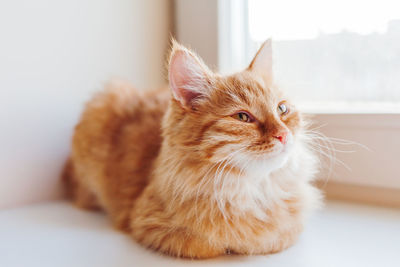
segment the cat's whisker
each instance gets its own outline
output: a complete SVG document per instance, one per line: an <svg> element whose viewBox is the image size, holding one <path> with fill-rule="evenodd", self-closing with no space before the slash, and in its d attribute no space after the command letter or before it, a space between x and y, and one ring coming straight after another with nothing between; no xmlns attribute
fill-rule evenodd
<svg viewBox="0 0 400 267"><path fill-rule="evenodd" d="M342 150L335 148L331 148L325 145L316 143L315 145L314 143L314 145L319 147L323 149L331 149L331 151L334 151L340 153L354 153L357 151L353 150Z"/></svg>
<svg viewBox="0 0 400 267"><path fill-rule="evenodd" d="M232 152L225 157L219 161L213 164L212 165L203 176L197 189L196 196L196 201L195 199L196 207L196 211L197 209L198 198L203 186L208 185L212 179L209 178L208 175L217 165L217 171L225 161L232 156L233 152Z"/></svg>
<svg viewBox="0 0 400 267"><path fill-rule="evenodd" d="M329 123L324 123L322 124L321 124L317 126L316 126L313 128L307 129L310 131L315 131L327 126L328 124Z"/></svg>
<svg viewBox="0 0 400 267"><path fill-rule="evenodd" d="M217 169L220 167L229 156L228 154L228 156L221 160L213 164L208 170L202 177L201 181L197 189L196 198L196 203L197 203L199 195L203 188L203 186L207 186L211 181L212 179L207 175L217 166L218 166Z"/></svg>
<svg viewBox="0 0 400 267"><path fill-rule="evenodd" d="M209 183L211 179L207 179L210 172L211 171L218 165L217 171L221 164L226 160L232 156L233 155L229 154L227 156L213 164L212 165L208 170L202 177L199 185L197 189L195 201L195 207L196 217L198 213L197 212L198 198L203 186L209 184ZM206 181L206 183L203 182Z"/></svg>
<svg viewBox="0 0 400 267"><path fill-rule="evenodd" d="M308 148L316 152L320 155L326 158L328 162L328 172L325 180L325 184L327 183L332 174L335 162L342 162L338 160L337 161L335 147L326 136L319 132L314 130L305 130L303 137L308 145ZM327 162L319 157L320 164L324 164Z"/></svg>
<svg viewBox="0 0 400 267"><path fill-rule="evenodd" d="M365 145L355 141L342 139L338 138L336 138L328 137L328 139L332 141L334 143L342 145L355 145L360 147L368 151L372 151L369 147Z"/></svg>
<svg viewBox="0 0 400 267"><path fill-rule="evenodd" d="M232 161L235 155L236 155L244 150L244 148L242 148L238 150L231 153L227 159L226 157L224 169L226 166L226 164L230 164ZM218 172L218 170L217 168L218 177L219 175L221 172L222 171Z"/></svg>
<svg viewBox="0 0 400 267"><path fill-rule="evenodd" d="M310 146L310 148L319 153L320 153L329 159L334 160L334 162L340 163L343 167L350 171L351 171L351 168L348 166L342 161L338 159L334 156L333 157L329 154L325 152L321 149L319 150L314 147Z"/></svg>
<svg viewBox="0 0 400 267"><path fill-rule="evenodd" d="M240 179L241 179L243 172L247 167L251 161L252 159L249 157L245 164L243 164L243 165L240 169L240 171L238 177Z"/></svg>
<svg viewBox="0 0 400 267"><path fill-rule="evenodd" d="M338 138L328 137L321 133L316 131L306 130L307 131L303 131L308 135L313 135L314 137L318 139L319 138L327 140L329 140L331 143L339 145L353 145L358 146L366 150L370 151L372 150L368 147L367 146L355 141Z"/></svg>
<svg viewBox="0 0 400 267"><path fill-rule="evenodd" d="M229 157L226 159L224 164L221 170L220 169L221 165L218 167L216 172L214 176L214 195L216 202L217 200L217 205L226 221L227 217L225 213L223 197L219 196L223 191L224 183L226 179L222 176L223 172L227 165L231 163L234 157L245 149L245 147L243 147L229 154Z"/></svg>
<svg viewBox="0 0 400 267"><path fill-rule="evenodd" d="M241 176L244 169L246 169L247 166L250 161L252 161L252 158L250 157L248 157L247 161L242 165L243 166L238 168L240 168L239 171L240 171L239 174L236 179L226 179L224 178L222 189L222 192L226 182L230 183L232 185L233 183L236 187L240 185L241 181ZM229 178L229 174L230 174L234 166L232 164L231 167L229 171L224 176ZM244 149L244 148L240 150L243 151ZM230 199L231 201L233 200L231 199Z"/></svg>
<svg viewBox="0 0 400 267"><path fill-rule="evenodd" d="M343 162L336 157L336 153L353 153L357 151L353 150L344 150L335 148L335 145L355 145L363 148L367 150L371 150L369 148L359 143L353 141L337 138L332 138L328 137L321 133L313 130L305 130L306 135L310 137L311 141L308 142L310 148L314 148L313 150L326 157L329 161L330 166L329 171L328 180L332 172L334 162L336 162L343 166L343 167L349 171L352 169ZM312 140L317 141L312 143Z"/></svg>
<svg viewBox="0 0 400 267"><path fill-rule="evenodd" d="M328 163L328 170L327 175L325 181L325 183L327 183L332 174L333 170L333 166L336 159L334 155L331 151L327 150L327 152L323 151L321 147L314 147L311 145L309 145L308 148L309 149L316 152L319 156L319 158L318 159L321 165L325 164L326 162L321 156L327 159Z"/></svg>

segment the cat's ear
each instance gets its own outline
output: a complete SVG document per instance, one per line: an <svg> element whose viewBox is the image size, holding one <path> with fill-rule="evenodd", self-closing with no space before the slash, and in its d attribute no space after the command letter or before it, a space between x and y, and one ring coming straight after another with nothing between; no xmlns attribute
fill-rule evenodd
<svg viewBox="0 0 400 267"><path fill-rule="evenodd" d="M272 42L270 38L263 43L250 64L248 68L250 70L262 76L271 80L273 76L272 65Z"/></svg>
<svg viewBox="0 0 400 267"><path fill-rule="evenodd" d="M189 108L193 106L195 100L205 96L209 93L210 87L211 72L203 62L192 52L175 41L173 41L173 45L170 57L168 70L169 84L174 98L180 102L182 106Z"/></svg>

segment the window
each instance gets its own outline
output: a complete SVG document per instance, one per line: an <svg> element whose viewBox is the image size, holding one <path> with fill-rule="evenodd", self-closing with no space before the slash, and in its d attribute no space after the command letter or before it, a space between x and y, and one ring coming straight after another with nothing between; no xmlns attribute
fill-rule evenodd
<svg viewBox="0 0 400 267"><path fill-rule="evenodd" d="M298 1L282 0L278 1L248 0L242 12L246 12L248 32L247 36L249 44L246 48L252 52L242 54L252 55L255 50L266 38L273 37L275 80L298 102L308 105L318 103L327 107L334 105L338 109L353 109L367 106L371 111L384 109L391 112L399 110L400 94L400 5L397 0L354 1L340 0L310 0ZM237 25L235 29L242 30Z"/></svg>

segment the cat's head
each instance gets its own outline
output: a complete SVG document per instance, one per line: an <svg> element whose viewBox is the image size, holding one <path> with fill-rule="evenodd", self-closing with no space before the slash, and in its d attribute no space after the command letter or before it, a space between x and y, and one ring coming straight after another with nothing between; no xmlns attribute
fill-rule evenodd
<svg viewBox="0 0 400 267"><path fill-rule="evenodd" d="M192 154L198 160L206 160L214 163L222 161L230 161L233 165L244 166L250 166L254 163L268 165L271 170L281 167L288 157L296 140L296 136L302 125L301 115L272 82L271 41L266 41L257 53L249 66L243 71L227 76L220 75L211 71L195 54L178 43L174 42L169 63L169 84L173 95L164 130L164 134L171 146Z"/></svg>

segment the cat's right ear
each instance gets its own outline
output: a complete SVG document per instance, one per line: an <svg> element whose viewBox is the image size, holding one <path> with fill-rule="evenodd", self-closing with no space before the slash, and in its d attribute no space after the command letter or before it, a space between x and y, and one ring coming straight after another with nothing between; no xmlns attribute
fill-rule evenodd
<svg viewBox="0 0 400 267"><path fill-rule="evenodd" d="M263 43L250 64L248 68L251 71L256 73L267 80L271 81L273 76L272 65L272 41L273 40L269 39Z"/></svg>
<svg viewBox="0 0 400 267"><path fill-rule="evenodd" d="M174 98L180 102L183 107L189 108L193 108L196 100L205 96L209 93L210 87L211 72L199 58L193 53L181 45L174 41L170 57L168 70L169 84Z"/></svg>

